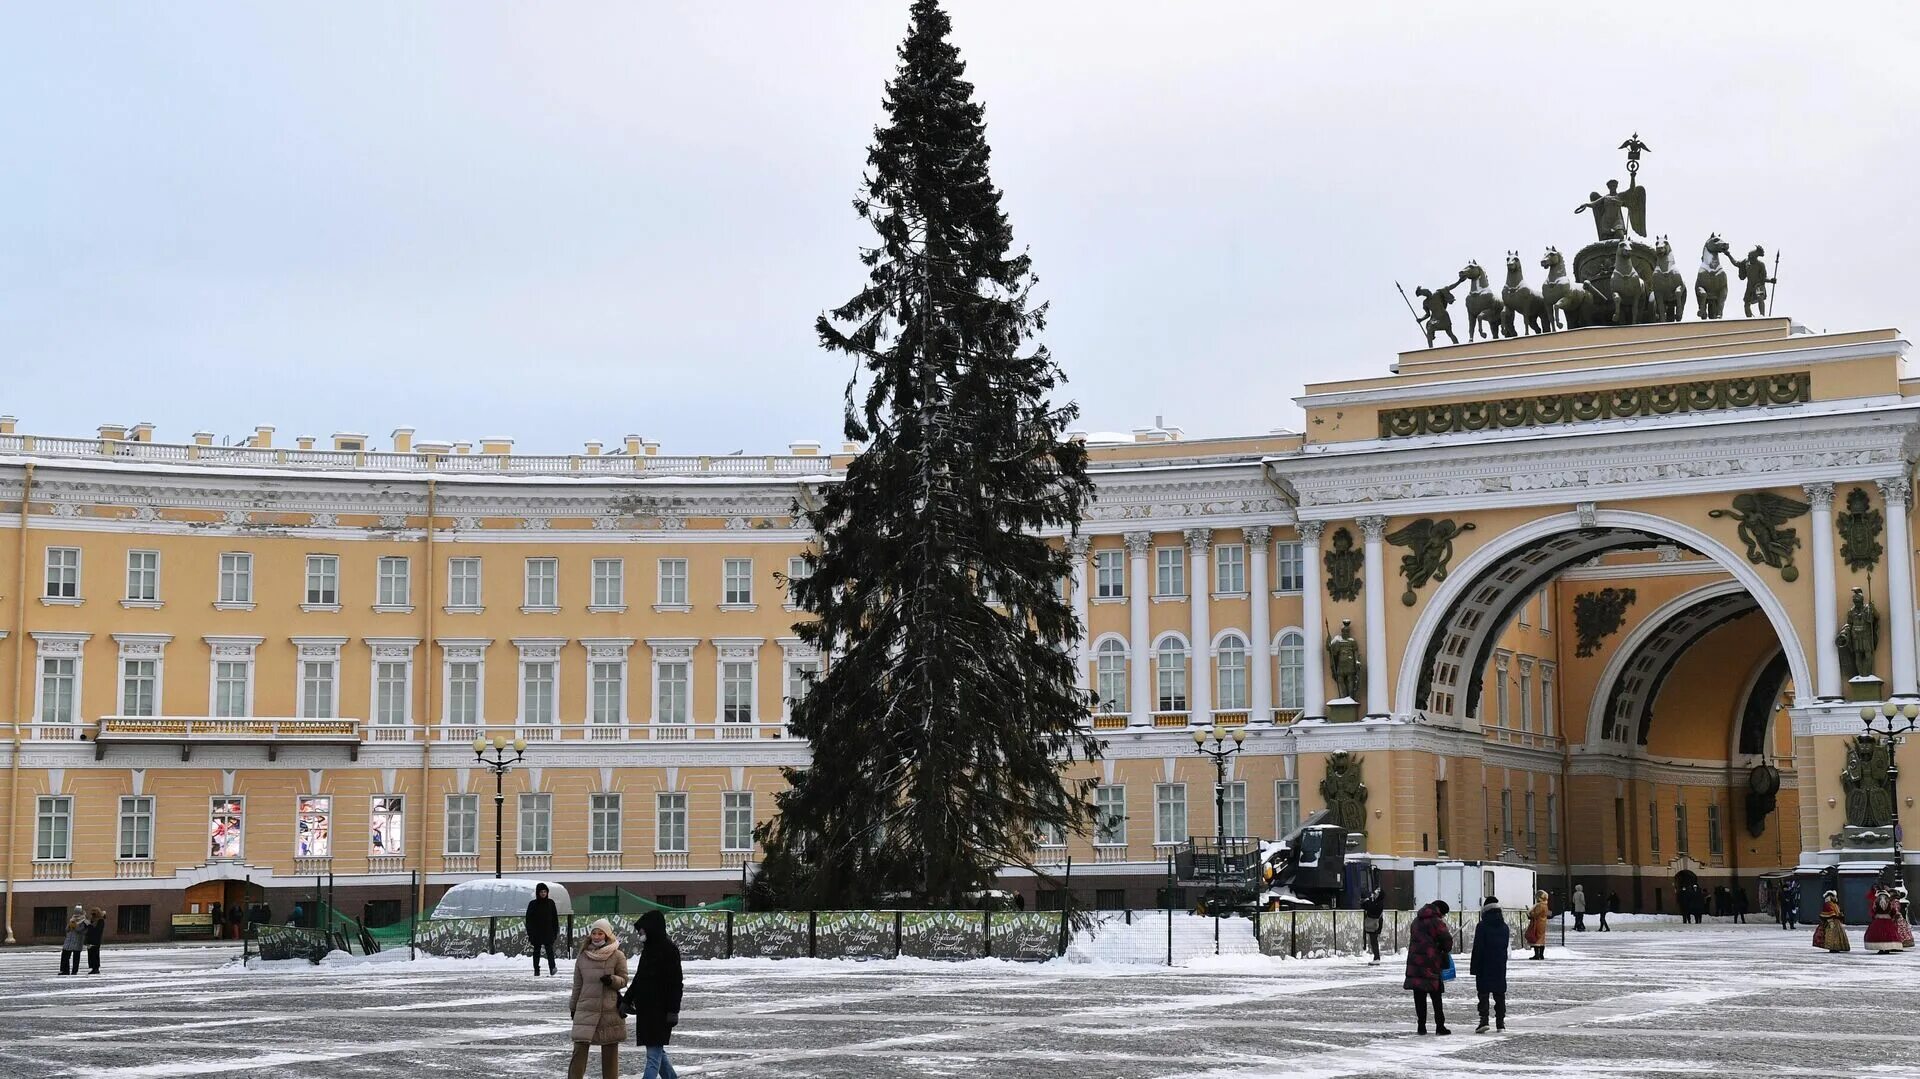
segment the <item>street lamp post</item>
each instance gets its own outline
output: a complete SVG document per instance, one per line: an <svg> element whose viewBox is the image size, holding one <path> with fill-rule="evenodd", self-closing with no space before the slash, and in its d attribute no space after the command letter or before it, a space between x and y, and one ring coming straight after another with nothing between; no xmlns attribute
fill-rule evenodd
<svg viewBox="0 0 1920 1079"><path fill-rule="evenodd" d="M1241 752L1246 733L1243 728L1220 729L1209 727L1192 732L1197 752L1207 756L1212 760L1216 770L1216 846L1214 858L1215 889L1212 902L1215 924L1215 951L1219 955L1219 906L1222 893L1225 855L1224 842L1224 799L1228 762L1235 754Z"/></svg>
<svg viewBox="0 0 1920 1079"><path fill-rule="evenodd" d="M490 740L483 736L476 738L473 744L477 762L492 771L496 780L496 793L495 878L502 878L503 838L504 775L516 765L524 761L525 740L517 738L510 741L505 735L496 735ZM510 758L506 756L509 749L514 755ZM493 757L487 756L490 748Z"/></svg>
<svg viewBox="0 0 1920 1079"><path fill-rule="evenodd" d="M1889 756L1888 779L1894 874L1898 885L1905 888L1905 879L1899 818L1897 747L1906 735L1920 728L1920 703L1910 702L1902 704L1889 701L1878 708L1870 706L1861 708L1860 715L1869 735L1881 737L1886 740Z"/></svg>

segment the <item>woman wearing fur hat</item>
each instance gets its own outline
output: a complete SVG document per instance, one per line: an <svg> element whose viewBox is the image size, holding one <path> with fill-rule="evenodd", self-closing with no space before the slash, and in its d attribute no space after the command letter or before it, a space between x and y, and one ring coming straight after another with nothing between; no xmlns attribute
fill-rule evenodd
<svg viewBox="0 0 1920 1079"><path fill-rule="evenodd" d="M83 907L76 904L66 924L61 954L61 975L80 974L82 952L89 924Z"/></svg>
<svg viewBox="0 0 1920 1079"><path fill-rule="evenodd" d="M620 949L611 925L605 918L594 921L589 928L586 944L576 960L570 1006L572 1021L573 1052L569 1069L569 1079L584 1079L590 1045L600 1045L602 1079L616 1079L619 1074L618 1051L627 1034L626 1022L619 1010L618 1001L629 980L628 961Z"/></svg>

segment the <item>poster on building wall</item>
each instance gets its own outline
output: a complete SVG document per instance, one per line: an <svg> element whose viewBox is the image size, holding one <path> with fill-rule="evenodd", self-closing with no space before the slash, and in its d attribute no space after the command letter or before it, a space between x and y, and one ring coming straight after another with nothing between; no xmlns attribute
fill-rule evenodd
<svg viewBox="0 0 1920 1079"><path fill-rule="evenodd" d="M405 834L403 800L401 796L375 796L372 800L370 820L370 854L375 857L401 855L403 851L403 840Z"/></svg>
<svg viewBox="0 0 1920 1079"><path fill-rule="evenodd" d="M327 796L303 796L298 801L296 825L296 856L302 858L326 858L331 856L331 799Z"/></svg>
<svg viewBox="0 0 1920 1079"><path fill-rule="evenodd" d="M215 860L237 860L243 857L243 799L229 796L214 796L211 801L209 840L209 858Z"/></svg>

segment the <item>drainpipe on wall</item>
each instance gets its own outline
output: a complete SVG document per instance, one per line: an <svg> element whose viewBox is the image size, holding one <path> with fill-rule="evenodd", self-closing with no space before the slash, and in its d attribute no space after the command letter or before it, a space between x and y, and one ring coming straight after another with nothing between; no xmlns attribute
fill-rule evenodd
<svg viewBox="0 0 1920 1079"><path fill-rule="evenodd" d="M420 831L417 847L419 870L416 883L415 911L424 911L428 872L427 864L430 830L430 761L433 688L436 680L432 676L432 659L435 604L433 585L437 577L434 555L436 516L437 480L429 479L426 486L427 499L424 538L424 602L425 612L421 659L415 668L422 683L423 703L419 726L422 731L422 762L418 795Z"/></svg>
<svg viewBox="0 0 1920 1079"><path fill-rule="evenodd" d="M14 695L11 751L8 766L9 779L7 799L5 933L4 944L16 944L13 922L15 903L15 868L18 825L21 815L18 810L19 763L21 752L21 731L24 702L24 654L26 646L28 533L30 508L35 466L28 462L24 467L18 534L17 581L15 596L16 611L13 656L13 681Z"/></svg>

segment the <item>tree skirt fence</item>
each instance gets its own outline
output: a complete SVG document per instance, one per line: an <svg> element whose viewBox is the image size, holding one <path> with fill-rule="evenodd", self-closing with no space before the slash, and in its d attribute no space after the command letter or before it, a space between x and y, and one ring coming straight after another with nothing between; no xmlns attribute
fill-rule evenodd
<svg viewBox="0 0 1920 1079"><path fill-rule="evenodd" d="M1365 941L1362 912L1355 910L1314 910L1262 912L1255 915L1255 935L1262 954L1296 958L1315 958L1369 954ZM1384 911L1380 945L1382 953L1404 950L1415 912ZM1447 917L1453 934L1455 953L1470 952L1480 918L1479 912L1451 911ZM1511 931L1511 950L1528 951L1523 939L1527 916L1526 910L1504 909L1503 916Z"/></svg>

